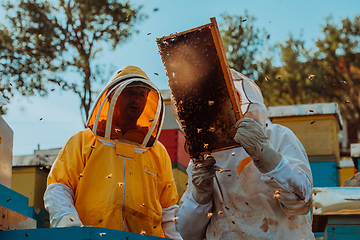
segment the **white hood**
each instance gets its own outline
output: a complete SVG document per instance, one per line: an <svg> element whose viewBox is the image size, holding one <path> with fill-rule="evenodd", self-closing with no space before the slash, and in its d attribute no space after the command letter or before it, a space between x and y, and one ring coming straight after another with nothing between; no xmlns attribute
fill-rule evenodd
<svg viewBox="0 0 360 240"><path fill-rule="evenodd" d="M240 106L244 117L252 118L256 121L262 126L264 126L266 121L267 115L267 109L264 104L262 94L260 88L251 80L242 74L232 69L231 70L232 77L237 91L240 95Z"/></svg>

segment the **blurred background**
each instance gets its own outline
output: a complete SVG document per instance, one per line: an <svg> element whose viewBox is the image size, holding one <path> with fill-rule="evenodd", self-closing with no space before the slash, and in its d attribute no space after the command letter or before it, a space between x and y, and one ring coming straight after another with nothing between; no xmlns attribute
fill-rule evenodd
<svg viewBox="0 0 360 240"><path fill-rule="evenodd" d="M242 73L257 83L262 91L268 111L269 121L289 127L297 136L304 146L308 155L316 188L336 188L340 190L346 180L358 172L360 155L360 0L305 0L301 1L269 0L178 1L160 0L103 1L89 0L63 1L1 0L0 19L0 112L0 161L0 206L14 211L35 220L30 228L45 228L50 226L42 198L46 187L46 178L58 153L70 137L85 128L85 123L93 102L114 72L126 65L132 64L141 67L161 91L165 102L166 112L164 126L160 138L170 154L176 184L180 197L185 190L187 180L186 169L189 159L184 147L184 134L180 129L171 112L170 100L171 94L166 73L159 54L156 39L210 23L210 18L215 17L220 31L223 44L230 67ZM334 232L344 226L354 226L355 238L359 228L360 213L350 207L350 211L356 217L343 219L336 214L314 212L313 230L321 239L325 230ZM343 198L359 195L352 192L338 192ZM10 199L23 199L24 204L20 208ZM327 200L332 198L325 194Z"/></svg>
<svg viewBox="0 0 360 240"><path fill-rule="evenodd" d="M227 53L230 66L251 78L261 87L267 106L298 104L335 101L339 102L343 117L346 121L351 142L357 141L360 105L357 96L358 91L353 88L358 78L358 69L349 75L348 69L358 66L359 52L359 16L360 2L356 0L346 0L342 2L333 0L305 1L260 0L248 1L196 1L133 0L128 2L124 10L111 9L99 11L96 17L90 18L90 9L79 9L82 2L68 6L59 6L58 1L51 1L35 9L30 7L30 1L8 1L3 1L0 9L1 19L0 88L9 103L1 109L4 117L14 131L14 155L32 154L34 150L62 147L71 136L84 128L86 117L92 102L112 74L118 69L129 64L137 65L144 70L161 91L169 89L167 80L155 39L209 23L211 17L216 17ZM66 33L54 26L54 19L64 28L69 25ZM120 24L118 29L110 28L115 20ZM341 65L343 70L335 69L334 62ZM119 14L116 20L110 19L113 13ZM42 12L46 17L35 17ZM91 38L92 34L99 35L96 39ZM339 73L336 77L330 70ZM309 75L314 75L311 82Z"/></svg>

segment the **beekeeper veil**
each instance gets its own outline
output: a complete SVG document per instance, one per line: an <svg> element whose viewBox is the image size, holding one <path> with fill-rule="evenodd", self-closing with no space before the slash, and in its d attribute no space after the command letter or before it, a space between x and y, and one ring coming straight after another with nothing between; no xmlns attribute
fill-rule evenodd
<svg viewBox="0 0 360 240"><path fill-rule="evenodd" d="M263 97L260 89L254 82L242 74L232 69L231 68L231 73L238 96L240 99L240 106L244 117L251 118L258 122L261 126L265 125L266 120L267 116L267 110L263 100Z"/></svg>

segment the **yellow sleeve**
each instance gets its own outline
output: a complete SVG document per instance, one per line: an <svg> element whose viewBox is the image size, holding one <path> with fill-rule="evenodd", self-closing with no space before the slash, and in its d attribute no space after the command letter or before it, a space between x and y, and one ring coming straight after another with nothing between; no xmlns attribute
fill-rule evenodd
<svg viewBox="0 0 360 240"><path fill-rule="evenodd" d="M160 203L162 207L163 208L167 208L176 204L177 204L178 200L178 195L172 170L171 160L164 146L160 143L161 147L161 151L162 151L160 155L161 157L163 169L162 168L163 178L163 187L162 192L160 196Z"/></svg>
<svg viewBox="0 0 360 240"><path fill-rule="evenodd" d="M56 159L48 176L47 181L47 185L54 183L60 183L65 185L71 188L75 192L81 174L85 166L86 162L86 156L89 155L85 152L86 150L86 136L87 134L83 133L88 130L84 130L71 137L66 144L59 153L58 157Z"/></svg>

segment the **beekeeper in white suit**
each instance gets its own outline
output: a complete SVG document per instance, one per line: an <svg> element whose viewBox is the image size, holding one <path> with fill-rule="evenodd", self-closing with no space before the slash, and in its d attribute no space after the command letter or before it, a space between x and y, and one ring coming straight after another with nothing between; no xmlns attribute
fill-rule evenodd
<svg viewBox="0 0 360 240"><path fill-rule="evenodd" d="M291 130L283 126L275 124L266 124L267 111L263 101L261 91L255 83L238 72L231 70L234 83L241 100L241 107L244 117L236 123L237 132L234 137L235 141L239 143L239 147L212 153L210 156L201 156L190 161L187 171L189 179L187 189L180 201L181 206L177 214L177 228L184 239L282 239L314 239L312 228L310 210L312 206L312 176L307 156L303 146ZM216 171L215 161L220 168L231 171L224 172Z"/></svg>

